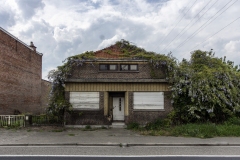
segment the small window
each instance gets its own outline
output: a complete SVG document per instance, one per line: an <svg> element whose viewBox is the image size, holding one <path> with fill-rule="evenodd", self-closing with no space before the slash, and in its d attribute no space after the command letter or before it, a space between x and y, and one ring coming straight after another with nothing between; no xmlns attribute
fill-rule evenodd
<svg viewBox="0 0 240 160"><path fill-rule="evenodd" d="M112 65L109 65L109 70L117 70L117 65L113 64L115 65L110 64Z"/></svg>
<svg viewBox="0 0 240 160"><path fill-rule="evenodd" d="M108 70L108 65L102 64L100 66L100 70L105 70L103 71Z"/></svg>
<svg viewBox="0 0 240 160"><path fill-rule="evenodd" d="M138 69L138 65L136 64L121 64L120 66L120 70L123 71L137 71Z"/></svg>
<svg viewBox="0 0 240 160"><path fill-rule="evenodd" d="M136 71L137 69L137 65L130 65L130 70L132 71Z"/></svg>
<svg viewBox="0 0 240 160"><path fill-rule="evenodd" d="M121 65L121 70L124 71L125 71L129 70L129 65L127 65L123 64L125 65Z"/></svg>
<svg viewBox="0 0 240 160"><path fill-rule="evenodd" d="M109 71L107 70L113 71L117 70L117 65L115 64L100 64L99 66L99 70L102 71Z"/></svg>

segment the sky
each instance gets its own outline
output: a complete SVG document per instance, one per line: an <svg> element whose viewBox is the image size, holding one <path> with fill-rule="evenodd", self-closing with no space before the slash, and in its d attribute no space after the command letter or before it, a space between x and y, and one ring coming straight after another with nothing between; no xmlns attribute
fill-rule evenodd
<svg viewBox="0 0 240 160"><path fill-rule="evenodd" d="M89 51L96 51L109 46L122 39L126 40L139 47L143 48L148 51L152 51L162 54L168 54L170 51L180 62L183 58L189 59L192 51L199 49L205 51L209 51L212 49L216 57L222 57L226 56L228 60L234 61L235 66L240 64L240 0L0 0L0 26L27 44L32 40L38 52L43 53L42 62L42 78L47 80L47 76L48 72L63 64L63 62L67 57Z"/></svg>

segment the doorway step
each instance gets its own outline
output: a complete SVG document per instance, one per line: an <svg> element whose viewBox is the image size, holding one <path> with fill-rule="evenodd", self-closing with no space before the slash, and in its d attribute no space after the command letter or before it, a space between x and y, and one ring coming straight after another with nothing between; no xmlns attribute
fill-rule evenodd
<svg viewBox="0 0 240 160"><path fill-rule="evenodd" d="M112 122L112 123L111 127L114 128L126 128L126 126L124 122Z"/></svg>

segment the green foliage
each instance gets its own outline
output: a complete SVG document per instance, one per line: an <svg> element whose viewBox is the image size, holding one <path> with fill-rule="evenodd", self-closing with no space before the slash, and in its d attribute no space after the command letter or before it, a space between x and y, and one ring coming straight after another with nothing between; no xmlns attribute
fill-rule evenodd
<svg viewBox="0 0 240 160"><path fill-rule="evenodd" d="M95 53L92 51L87 52L73 56L67 58L62 66L58 66L56 70L49 71L48 78L52 83L52 88L50 96L50 102L48 112L54 115L63 116L64 111L71 111L72 109L71 104L65 100L64 89L64 83L68 77L71 77L72 69L77 66L82 66L86 60L95 60ZM149 61L149 65L153 68L152 71L153 78L157 78L158 74L156 72L164 70L168 80L172 79L173 75L174 68L176 67L176 60L170 52L167 56L163 55L152 52L148 52L143 49L129 43L128 41L123 40L116 42L116 45L121 52L122 58L127 59L139 59ZM111 49L102 50L108 54L114 54Z"/></svg>
<svg viewBox="0 0 240 160"><path fill-rule="evenodd" d="M51 114L43 114L39 115L32 115L32 124L40 125L53 124L57 124L62 122L60 121L59 120L59 116L58 116Z"/></svg>
<svg viewBox="0 0 240 160"><path fill-rule="evenodd" d="M67 134L70 136L75 136L75 134L71 133Z"/></svg>
<svg viewBox="0 0 240 160"><path fill-rule="evenodd" d="M53 70L48 73L48 78L51 82L52 80L52 89L50 95L50 102L48 110L47 109L48 113L55 115L59 115L63 116L64 110L69 111L71 110L71 104L65 100L65 96L64 93L65 89L64 87L64 83L68 76L70 76L73 67L76 66L82 65L84 63L85 59L93 59L94 57L94 52L90 51L92 52L87 52L73 56L67 58L64 62L65 62L62 66L58 66L56 70Z"/></svg>
<svg viewBox="0 0 240 160"><path fill-rule="evenodd" d="M183 123L194 122L206 122L210 121L215 122L222 122L235 115L240 112L240 73L237 67L233 67L233 62L223 60L219 58L216 58L212 52L205 52L198 50L193 52L189 61L183 59L177 68L173 80L173 84L171 88L175 115L174 119Z"/></svg>
<svg viewBox="0 0 240 160"><path fill-rule="evenodd" d="M226 122L222 124L208 123L190 123L179 125L169 125L169 121L168 119L162 120L158 120L154 122L147 124L144 128L140 128L136 129L137 128L133 128L131 129L139 131L141 134L145 135L160 136L173 136L194 137L202 138L223 137L234 136L239 137L240 135L240 122L239 118L233 118L231 119L230 119Z"/></svg>
<svg viewBox="0 0 240 160"><path fill-rule="evenodd" d="M226 122L225 120L224 124L229 125L239 125L240 127L240 118L238 117L233 117L229 118Z"/></svg>
<svg viewBox="0 0 240 160"><path fill-rule="evenodd" d="M140 128L140 125L138 123L135 122L127 124L127 129L131 129L136 130Z"/></svg>
<svg viewBox="0 0 240 160"><path fill-rule="evenodd" d="M86 125L85 128L86 129L92 129L90 125Z"/></svg>
<svg viewBox="0 0 240 160"><path fill-rule="evenodd" d="M169 119L157 119L156 121L148 123L145 127L146 130L162 130L160 129L165 128L170 127L171 123Z"/></svg>

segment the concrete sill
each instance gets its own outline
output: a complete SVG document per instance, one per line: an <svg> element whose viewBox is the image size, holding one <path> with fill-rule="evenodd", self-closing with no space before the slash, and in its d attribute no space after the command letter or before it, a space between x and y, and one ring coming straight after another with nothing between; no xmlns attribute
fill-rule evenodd
<svg viewBox="0 0 240 160"><path fill-rule="evenodd" d="M100 73L139 73L139 71L132 71L126 70L128 71L97 71Z"/></svg>
<svg viewBox="0 0 240 160"><path fill-rule="evenodd" d="M164 109L135 109L132 111L136 112L140 112L138 111L145 112L163 112L166 110Z"/></svg>
<svg viewBox="0 0 240 160"><path fill-rule="evenodd" d="M73 111L100 111L100 109L82 109L74 108Z"/></svg>

